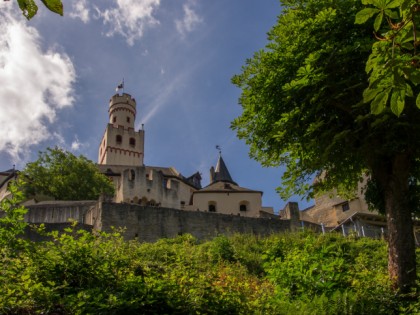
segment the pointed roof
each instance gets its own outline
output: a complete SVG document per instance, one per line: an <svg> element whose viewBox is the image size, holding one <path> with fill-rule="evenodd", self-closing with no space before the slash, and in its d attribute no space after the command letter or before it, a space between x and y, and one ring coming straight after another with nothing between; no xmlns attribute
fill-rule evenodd
<svg viewBox="0 0 420 315"><path fill-rule="evenodd" d="M220 182L228 182L237 185L233 180L222 157L220 153L219 156L219 157L214 173L213 182L211 183Z"/></svg>

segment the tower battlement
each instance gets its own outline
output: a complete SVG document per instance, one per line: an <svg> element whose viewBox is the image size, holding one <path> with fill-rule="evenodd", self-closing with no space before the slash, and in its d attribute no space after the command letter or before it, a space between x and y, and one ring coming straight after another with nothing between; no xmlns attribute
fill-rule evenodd
<svg viewBox="0 0 420 315"><path fill-rule="evenodd" d="M121 95L117 93L110 98L109 105L110 108L115 105L120 104L127 104L131 106L135 109L136 109L136 101L130 94L124 93Z"/></svg>

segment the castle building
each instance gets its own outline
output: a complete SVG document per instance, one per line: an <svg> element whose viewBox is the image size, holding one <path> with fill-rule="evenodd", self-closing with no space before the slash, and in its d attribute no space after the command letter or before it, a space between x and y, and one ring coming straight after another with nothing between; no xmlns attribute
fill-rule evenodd
<svg viewBox="0 0 420 315"><path fill-rule="evenodd" d="M262 208L262 192L240 187L232 178L220 153L215 170L212 166L210 170L210 184L202 189L197 191L193 192L192 202L195 208L201 211L217 212L217 213L238 215L250 217L259 217L261 210L273 214L273 208Z"/></svg>
<svg viewBox="0 0 420 315"><path fill-rule="evenodd" d="M220 153L216 169L211 168L211 182L206 188L201 188L201 177L199 171L188 177L185 177L173 167L144 166L144 143L145 132L143 127L138 132L134 129L137 110L136 100L126 93L116 94L111 97L109 104L109 120L98 150L98 166L101 172L107 176L113 181L115 188L115 194L112 198L112 202L137 204L148 206L153 206L183 210L199 211L238 215L250 217L259 217L261 210L273 215L273 208L262 208L262 192L241 187L233 181Z"/></svg>

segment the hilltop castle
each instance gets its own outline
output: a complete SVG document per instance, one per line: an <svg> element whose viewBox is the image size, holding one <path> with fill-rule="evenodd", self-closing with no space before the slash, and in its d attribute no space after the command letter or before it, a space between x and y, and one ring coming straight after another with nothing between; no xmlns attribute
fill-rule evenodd
<svg viewBox="0 0 420 315"><path fill-rule="evenodd" d="M262 192L241 187L233 180L220 153L216 168L210 168L210 184L202 189L200 172L196 172L190 176L185 177L173 167L144 166L144 147L145 135L144 126L141 130L135 131L135 123L137 111L136 100L127 93L113 95L109 102L109 121L107 125L98 150L98 166L101 172L113 180L115 188L115 195L111 201L118 203L127 203L184 210L205 211L226 214L231 214L248 217L260 217L262 212L273 214L273 208L262 207Z"/></svg>
<svg viewBox="0 0 420 315"><path fill-rule="evenodd" d="M346 234L352 231L362 236L382 237L386 233L385 218L377 213L368 211L366 203L361 192L354 200L345 200L331 194L317 197L314 206L300 211L297 203L290 203L276 216L272 207L262 207L262 191L253 190L239 186L232 177L220 152L216 166L210 168L210 183L202 188L200 172L196 172L188 177L184 176L173 167L149 166L144 164L144 151L145 133L144 126L139 130L135 131L135 122L137 111L135 99L126 93L120 94L116 93L109 101L109 120L99 146L98 155L98 169L114 183L115 193L110 200L90 201L27 201L29 210L24 219L31 223L46 223L53 229L62 229L70 218L77 220L86 228L107 231L111 231L112 227L127 227L125 238L152 241L162 237L170 237L184 233L190 233L200 238L207 238L218 234L239 232L264 234L307 227L323 232L334 229ZM8 185L17 175L17 171L13 169L0 173L0 200L9 196ZM419 229L420 224L415 223L415 229Z"/></svg>

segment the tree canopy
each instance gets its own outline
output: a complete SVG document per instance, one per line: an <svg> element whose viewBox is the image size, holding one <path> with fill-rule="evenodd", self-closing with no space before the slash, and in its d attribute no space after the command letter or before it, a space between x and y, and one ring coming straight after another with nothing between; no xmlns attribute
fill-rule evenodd
<svg viewBox="0 0 420 315"><path fill-rule="evenodd" d="M269 44L246 61L241 74L235 75L232 82L243 90L239 100L243 110L242 114L232 122L232 128L237 131L238 137L245 140L250 147L250 155L264 165L284 165L286 169L279 192L285 199L296 193L312 197L318 193L335 189L342 195L350 198L364 174L368 174L370 179L367 186L374 205L387 213L390 248L389 256L391 277L400 289L408 287L414 283L415 267L414 245L411 216L414 204L418 205L418 200L410 200L410 193L417 185L420 150L420 111L415 105L415 97L407 98L403 107L394 108L393 102L401 102L402 96L401 92L392 97L390 105L382 104L380 110L371 110L370 104L384 89L390 72L372 76L373 55L372 48L382 44L372 32L378 22L363 24L355 24L356 14L365 8L359 0L283 0L281 13L276 24L268 34ZM414 81L407 81L413 96L418 94L419 88ZM382 90L371 92L376 83ZM365 96L376 93L372 99ZM314 175L318 176L316 182L312 181ZM374 81L378 76L384 81ZM389 226L390 221L399 226ZM388 94L394 95L391 87ZM376 2L366 0L365 4Z"/></svg>
<svg viewBox="0 0 420 315"><path fill-rule="evenodd" d="M102 194L109 195L113 195L114 189L112 182L104 175L100 173L97 167L93 162L82 156L77 157L71 153L56 147L57 148L49 148L44 152L40 152L38 160L34 162L28 163L21 173L24 179L23 188L27 197L38 194L50 196L58 200L95 200Z"/></svg>

